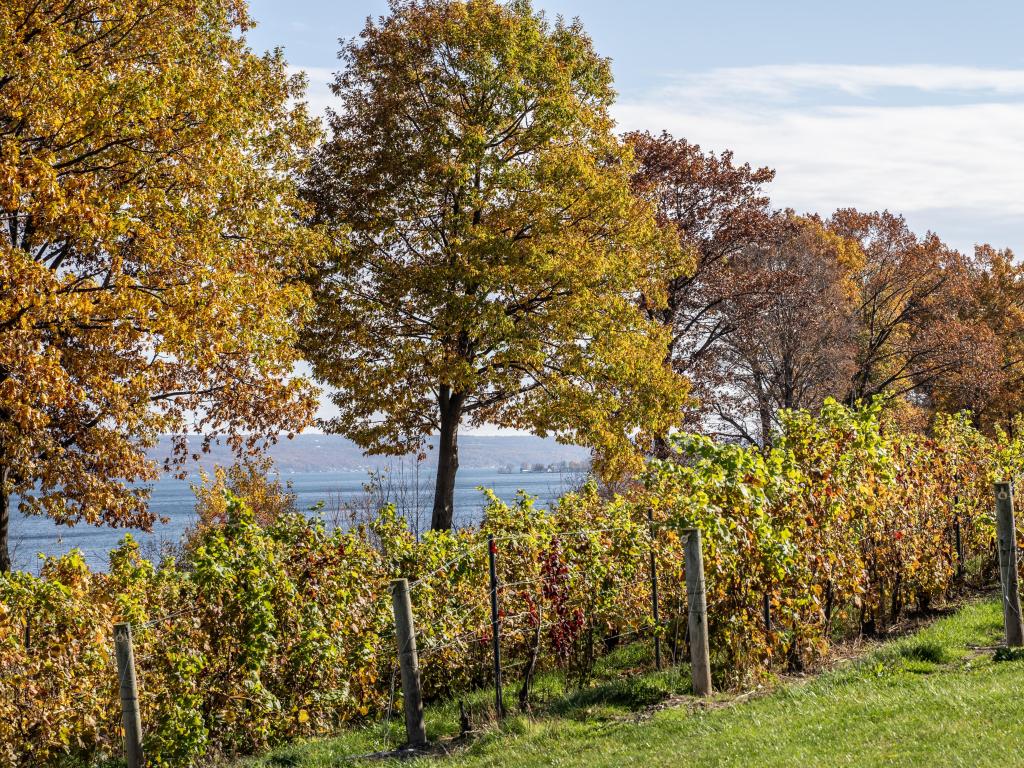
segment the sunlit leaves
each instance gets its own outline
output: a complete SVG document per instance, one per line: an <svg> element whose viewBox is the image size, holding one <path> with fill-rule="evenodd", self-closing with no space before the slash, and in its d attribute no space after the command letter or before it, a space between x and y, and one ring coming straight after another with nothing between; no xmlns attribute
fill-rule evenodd
<svg viewBox="0 0 1024 768"><path fill-rule="evenodd" d="M836 625L882 628L895 620L908 605L926 605L946 594L960 567L954 547L958 531L966 559L991 557L991 482L1017 473L1024 464L1021 441L1000 433L992 440L973 427L967 415L937 417L930 436L899 430L878 401L854 410L827 399L816 416L806 410L781 413L781 433L775 445L765 449L718 443L699 435L679 435L674 441L677 453L672 460L652 463L642 499L661 518L680 528L694 526L704 531L710 626L725 665L738 670L798 648L805 656L821 649ZM776 630L766 633L759 606L767 595Z"/></svg>
<svg viewBox="0 0 1024 768"><path fill-rule="evenodd" d="M632 194L630 154L614 135L609 109L613 95L609 62L597 55L578 23L546 21L525 2L393 2L389 17L369 22L359 37L345 45L334 91L341 101L331 120L332 132L310 174L306 192L316 205L316 218L349 243L343 254L323 259L311 277L318 307L304 343L318 377L335 388L339 414L329 425L373 452L393 453L419 448L427 435L461 419L535 431L596 446L604 468L615 472L640 463L631 441L638 431L660 434L673 422L686 395L686 384L664 366L669 334L639 312L640 295L664 296L650 265L678 254L678 245L656 227L652 205Z"/></svg>
<svg viewBox="0 0 1024 768"><path fill-rule="evenodd" d="M288 105L302 93L302 80L289 78L280 53L256 56L239 33L251 24L243 4L228 0L205 2L14 2L0 6L0 367L0 467L4 494L19 493L25 512L49 514L60 521L145 526L152 522L143 491L117 482L151 480L156 472L142 452L162 432L204 431L232 435L236 446L304 425L315 405L307 382L289 378L296 355L290 344L306 310L307 290L293 279L310 243L293 183L303 152L316 140L317 130L302 108Z"/></svg>

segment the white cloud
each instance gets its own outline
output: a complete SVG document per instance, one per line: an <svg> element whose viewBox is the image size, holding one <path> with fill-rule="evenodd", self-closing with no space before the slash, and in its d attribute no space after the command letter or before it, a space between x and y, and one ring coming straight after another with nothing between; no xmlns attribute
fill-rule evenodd
<svg viewBox="0 0 1024 768"><path fill-rule="evenodd" d="M962 67L911 66L895 67L806 65L718 69L674 78L668 86L641 96L623 99L614 111L622 129L666 130L714 150L733 149L739 160L776 168L773 197L777 204L826 213L843 205L875 210L884 207L911 214L912 220L942 233L945 220L960 234L952 243L963 249L990 237L982 230L966 236L973 221L1004 219L1024 215L1024 70L991 70Z"/></svg>
<svg viewBox="0 0 1024 768"><path fill-rule="evenodd" d="M825 213L842 206L901 211L922 228L953 230L952 243L963 249L990 238L1003 246L1007 234L1024 246L1024 229L1009 221L1024 214L1024 70L924 65L884 66L804 64L722 68L670 77L664 87L641 94L625 94L613 109L622 130L670 131L714 150L733 149L739 160L773 167L778 172L771 191L777 205ZM308 78L307 99L311 113L324 117L329 106L339 106L329 86L335 75L330 68L294 66L290 72L304 71Z"/></svg>
<svg viewBox="0 0 1024 768"><path fill-rule="evenodd" d="M997 95L1024 95L1024 69L989 69L959 66L913 65L889 66L859 65L800 64L796 65L769 65L715 69L702 73L691 73L673 78L668 90L676 89L691 95L697 94L707 98L719 98L724 94L770 97L774 99L795 97L810 89L823 89L864 97L883 89L904 88L930 93L953 92L970 92Z"/></svg>

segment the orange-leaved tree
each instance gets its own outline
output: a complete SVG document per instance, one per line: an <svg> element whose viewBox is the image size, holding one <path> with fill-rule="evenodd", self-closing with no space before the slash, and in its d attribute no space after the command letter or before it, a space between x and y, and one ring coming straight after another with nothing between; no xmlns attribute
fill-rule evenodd
<svg viewBox="0 0 1024 768"><path fill-rule="evenodd" d="M766 252L783 217L772 211L765 187L774 179L774 170L736 163L732 151L716 153L665 132L657 136L644 132L631 132L624 137L634 151L639 166L632 181L639 192L654 198L660 222L677 236L682 248L695 262L693 270L665 274L665 301L659 306L646 308L652 318L671 330L669 358L675 370L689 379L695 396L687 414L688 427L710 427L712 416L722 410L722 394L731 390L731 366L722 363L728 336L758 315L754 297L763 290L756 282L760 269L735 269L729 265L742 252L750 255ZM667 440L659 441L658 454L671 455ZM748 307L747 317L740 316L739 307Z"/></svg>
<svg viewBox="0 0 1024 768"><path fill-rule="evenodd" d="M968 264L969 310L960 312L960 318L971 326L972 332L968 340L971 346L971 364L958 367L935 381L929 393L937 409L949 412L970 410L978 424L988 429L998 425L1010 430L1014 429L1014 417L1024 410L1024 274L1024 268L1009 249L998 249L986 244L978 246Z"/></svg>
<svg viewBox="0 0 1024 768"><path fill-rule="evenodd" d="M727 270L740 273L750 289L747 294L727 298L718 312L735 329L724 337L719 362L725 369L721 375L730 382L715 403L724 434L763 446L769 446L782 428L780 410L804 409L817 410L827 398L843 391L852 374L856 349L857 274L863 257L856 244L829 231L817 216L798 216L787 210L779 222L773 242L748 246L732 260Z"/></svg>
<svg viewBox="0 0 1024 768"><path fill-rule="evenodd" d="M887 212L862 213L850 208L836 211L826 223L838 235L855 241L863 253L863 262L856 278L859 285L858 344L855 367L844 399L851 404L882 394L898 398L927 391L935 382L973 364L972 356L976 349L973 325L963 319L970 306L965 259L931 232L920 238L910 230L903 217Z"/></svg>
<svg viewBox="0 0 1024 768"><path fill-rule="evenodd" d="M153 480L158 470L144 453L160 433L204 432L208 439L225 435L238 450L309 422L315 401L310 383L291 377L295 324L307 313L307 289L292 279L310 243L293 180L318 132L302 106L289 106L304 84L288 75L280 53L257 56L248 47L243 33L251 24L244 4L233 0L69 0L60 2L11 0L0 5L0 535L0 570L9 570L8 527L11 496L17 494L23 513L49 515L61 523L85 522L146 527L153 522L140 481Z"/></svg>
<svg viewBox="0 0 1024 768"><path fill-rule="evenodd" d="M344 65L332 88L342 103L330 119L332 134L316 161L307 186L320 222L343 229L351 245L340 257L324 259L313 276L318 308L304 345L318 377L334 388L339 415L327 425L374 453L402 453L420 448L430 433L440 434L432 528L450 528L460 423L492 423L591 444L608 469L628 465L637 432L663 433L677 416L686 394L685 384L665 364L668 332L639 311L641 293L655 303L664 293L651 267L686 268L676 241L657 228L652 204L631 193L631 154L615 136L609 110L613 97L609 61L597 55L579 23L548 22L524 0L506 3L489 0L392 0L390 16L368 26L342 49Z"/></svg>

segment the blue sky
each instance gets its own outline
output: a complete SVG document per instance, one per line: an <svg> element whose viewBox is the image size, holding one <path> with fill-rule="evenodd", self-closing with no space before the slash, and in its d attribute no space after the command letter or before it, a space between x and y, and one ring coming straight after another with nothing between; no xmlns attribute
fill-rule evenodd
<svg viewBox="0 0 1024 768"><path fill-rule="evenodd" d="M868 2L709 0L702 2L549 0L535 4L550 15L579 16L602 54L611 57L620 96L614 113L623 129L669 130L713 150L733 149L740 160L776 168L772 194L776 205L826 213L840 206L900 210L919 232L931 228L961 250L983 241L1024 251L1024 22L1024 4L1012 1ZM291 64L310 73L310 106L319 111L331 101L326 83L337 66L337 38L357 35L367 16L386 13L384 0L256 0L250 5L259 25L249 36L257 50L282 45Z"/></svg>
<svg viewBox="0 0 1024 768"><path fill-rule="evenodd" d="M534 3L550 15L579 16L602 54L612 59L619 99L613 112L622 129L666 130L714 150L733 149L738 160L777 169L771 192L775 205L826 214L842 206L900 211L917 231L934 230L949 243L965 251L982 241L1024 252L1024 3L1007 0L810 2L804 0L598 1L549 0ZM337 65L338 38L357 35L367 16L386 13L387 0L256 0L250 5L259 25L248 37L257 50L283 46L290 64L310 74L310 106L319 113L333 100L326 85Z"/></svg>
<svg viewBox="0 0 1024 768"><path fill-rule="evenodd" d="M659 78L716 67L756 66L766 64L830 63L892 65L929 63L1002 68L1024 63L1019 39L1024 28L1024 7L1012 1L971 0L922 2L915 0L861 0L857 3L797 0L707 0L703 2L635 0L631 2L547 0L534 5L551 15L580 16L601 52L613 58L619 85L626 94L654 86ZM284 45L293 63L328 68L334 64L338 38L356 35L367 17L387 13L385 0L289 0L254 0L250 6L261 27L250 36L257 47Z"/></svg>

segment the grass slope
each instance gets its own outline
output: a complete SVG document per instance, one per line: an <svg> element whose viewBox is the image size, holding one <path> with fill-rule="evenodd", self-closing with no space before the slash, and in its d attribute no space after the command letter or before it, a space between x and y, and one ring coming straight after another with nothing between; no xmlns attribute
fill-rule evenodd
<svg viewBox="0 0 1024 768"><path fill-rule="evenodd" d="M703 768L734 766L1024 766L1024 660L996 661L992 651L975 648L997 644L1003 631L998 601L972 603L912 636L886 644L862 658L811 680L782 687L769 695L739 703L722 699L707 709L695 707L692 699L638 721L634 711L687 688L687 669L622 678L622 671L639 662L645 650L637 647L623 651L599 670L595 687L575 692L565 691L554 677L539 684L540 715L533 718L515 717L463 745L450 744L451 756L420 758L411 765L449 768L555 766L699 766ZM351 763L345 757L380 748L380 726L353 731L334 739L295 744L243 764L251 768L323 768ZM457 732L457 708L452 703L428 710L428 733L435 740ZM482 691L470 704L481 708L486 700ZM392 725L392 745L398 738L398 724Z"/></svg>

